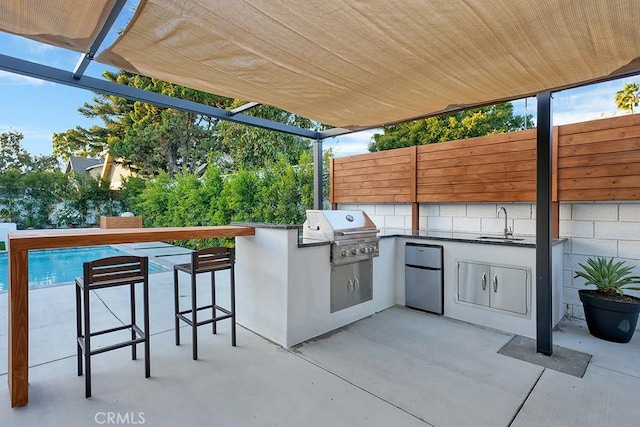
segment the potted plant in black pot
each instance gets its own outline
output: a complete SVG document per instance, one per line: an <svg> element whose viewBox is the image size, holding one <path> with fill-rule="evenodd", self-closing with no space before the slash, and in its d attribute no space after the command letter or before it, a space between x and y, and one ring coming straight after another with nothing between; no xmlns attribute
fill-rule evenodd
<svg viewBox="0 0 640 427"><path fill-rule="evenodd" d="M595 285L597 289L579 290L579 296L584 308L586 322L590 333L596 337L610 341L625 343L630 341L634 333L640 311L640 298L624 294L624 290L640 290L640 287L628 286L634 284L640 284L640 277L631 275L634 266L625 266L625 261L614 262L613 258L608 260L602 256L595 259L589 258L586 265L579 263L582 270L576 272L575 277L581 277L585 279L585 285Z"/></svg>

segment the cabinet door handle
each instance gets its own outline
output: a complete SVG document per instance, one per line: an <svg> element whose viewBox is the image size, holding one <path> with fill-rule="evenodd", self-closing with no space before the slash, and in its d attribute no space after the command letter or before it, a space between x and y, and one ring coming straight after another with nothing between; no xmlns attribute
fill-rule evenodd
<svg viewBox="0 0 640 427"><path fill-rule="evenodd" d="M351 279L349 279L347 283L347 290L348 294L352 294L353 290L353 283Z"/></svg>
<svg viewBox="0 0 640 427"><path fill-rule="evenodd" d="M498 280L497 275L494 275L493 280L493 288L494 292L497 292L498 282Z"/></svg>
<svg viewBox="0 0 640 427"><path fill-rule="evenodd" d="M359 279L356 277L353 282L354 284L354 291L355 293L359 292L360 284Z"/></svg>
<svg viewBox="0 0 640 427"><path fill-rule="evenodd" d="M482 275L482 282L481 280L482 285L482 289L483 291L486 290L487 281L486 280L486 275L484 272Z"/></svg>

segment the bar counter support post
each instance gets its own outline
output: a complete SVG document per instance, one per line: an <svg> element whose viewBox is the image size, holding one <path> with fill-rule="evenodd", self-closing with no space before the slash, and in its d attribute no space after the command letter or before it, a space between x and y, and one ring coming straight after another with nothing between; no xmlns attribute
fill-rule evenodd
<svg viewBox="0 0 640 427"><path fill-rule="evenodd" d="M8 313L8 383L11 402L12 407L26 406L28 402L28 346L29 342L28 309L28 250L12 250L9 239L9 270Z"/></svg>

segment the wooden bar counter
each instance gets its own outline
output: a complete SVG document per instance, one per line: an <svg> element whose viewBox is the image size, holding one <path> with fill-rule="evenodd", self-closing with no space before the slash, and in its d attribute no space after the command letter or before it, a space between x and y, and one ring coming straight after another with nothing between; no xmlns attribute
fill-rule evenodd
<svg viewBox="0 0 640 427"><path fill-rule="evenodd" d="M95 229L43 230L13 232L8 234L9 283L8 302L8 384L12 407L23 406L28 403L29 328L28 323L28 250L145 242L247 236L255 235L255 228L248 226L207 226L203 227L141 228Z"/></svg>

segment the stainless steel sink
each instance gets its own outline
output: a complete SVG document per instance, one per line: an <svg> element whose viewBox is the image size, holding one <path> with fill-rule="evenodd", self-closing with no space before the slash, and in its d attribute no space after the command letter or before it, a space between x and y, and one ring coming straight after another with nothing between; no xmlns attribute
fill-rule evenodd
<svg viewBox="0 0 640 427"><path fill-rule="evenodd" d="M496 236L479 236L478 239L483 240L491 240L504 242L519 241L521 241L525 239L523 238L519 238Z"/></svg>

